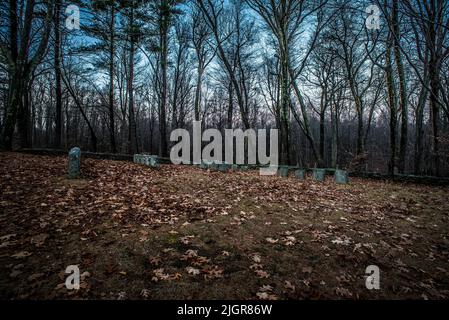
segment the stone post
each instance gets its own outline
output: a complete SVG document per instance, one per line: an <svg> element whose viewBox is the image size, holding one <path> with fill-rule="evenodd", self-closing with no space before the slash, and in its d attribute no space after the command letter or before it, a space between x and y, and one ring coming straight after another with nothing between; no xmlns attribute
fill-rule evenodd
<svg viewBox="0 0 449 320"><path fill-rule="evenodd" d="M314 181L323 182L325 179L325 169L318 169L314 168L312 172L313 172L312 176Z"/></svg>
<svg viewBox="0 0 449 320"><path fill-rule="evenodd" d="M305 178L305 170L301 169L299 169L295 171L295 177L301 180L304 180Z"/></svg>
<svg viewBox="0 0 449 320"><path fill-rule="evenodd" d="M347 184L348 182L348 172L344 170L341 170L337 169L336 168L334 178L335 176L335 182L338 184Z"/></svg>
<svg viewBox="0 0 449 320"><path fill-rule="evenodd" d="M70 150L68 155L69 159L68 173L70 179L75 179L80 177L80 168L81 152L80 148L76 147L75 147Z"/></svg>
<svg viewBox="0 0 449 320"><path fill-rule="evenodd" d="M278 175L282 177L288 177L289 169L288 167L282 166L284 167L279 167L278 171Z"/></svg>

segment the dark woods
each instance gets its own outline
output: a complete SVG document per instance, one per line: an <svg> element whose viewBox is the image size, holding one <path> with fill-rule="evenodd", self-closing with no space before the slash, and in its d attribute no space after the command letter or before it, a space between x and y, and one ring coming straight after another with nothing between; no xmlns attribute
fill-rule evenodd
<svg viewBox="0 0 449 320"><path fill-rule="evenodd" d="M0 7L0 143L4 150L35 147L67 149L77 144L86 150L119 153L148 152L168 156L171 130L178 128L191 128L193 120L201 121L203 128L279 128L280 161L285 164L326 167L346 167L354 170L439 175L449 175L449 3L444 0L317 0L178 1L172 0L98 0L94 1L76 0L1 0Z"/></svg>

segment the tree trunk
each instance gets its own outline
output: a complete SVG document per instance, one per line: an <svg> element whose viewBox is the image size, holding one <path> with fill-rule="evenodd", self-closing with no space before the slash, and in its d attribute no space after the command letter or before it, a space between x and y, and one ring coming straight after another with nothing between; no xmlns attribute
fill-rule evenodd
<svg viewBox="0 0 449 320"><path fill-rule="evenodd" d="M136 122L135 116L134 103L134 88L133 84L134 80L134 76L135 38L134 31L134 12L131 8L130 26L131 30L130 41L129 64L129 77L127 85L128 85L129 104L128 113L129 123L128 146L128 150L129 154L138 153Z"/></svg>
<svg viewBox="0 0 449 320"><path fill-rule="evenodd" d="M23 98L25 93L29 86L30 76L40 62L46 51L51 30L53 9L51 2L47 2L47 10L44 22L39 39L40 43L31 50L30 46L32 41L38 37L32 33L35 14L35 8L36 4L34 0L27 1L24 11L23 22L19 26L16 0L9 0L9 46L1 49L6 51L8 56L7 63L9 79L10 79L9 88L8 104L1 136L0 147L8 150L12 150L12 143L16 122L19 122L19 127L22 146L29 146L29 140L28 136L29 128L29 110L26 110L23 104ZM16 119L19 115L20 119Z"/></svg>
<svg viewBox="0 0 449 320"><path fill-rule="evenodd" d="M285 51L288 49L281 49L281 90L281 94L280 109L281 113L280 122L281 126L280 135L281 144L280 145L280 164L284 164L288 165L290 162L290 152L289 129L289 113L290 97L289 70L288 53Z"/></svg>
<svg viewBox="0 0 449 320"><path fill-rule="evenodd" d="M168 90L167 85L167 70L168 48L168 17L161 17L160 34L160 43L161 49L160 53L161 57L162 87L160 109L159 130L160 136L159 155L162 157L166 157L168 152L167 147L167 130L166 126L167 98L167 94Z"/></svg>
<svg viewBox="0 0 449 320"><path fill-rule="evenodd" d="M393 31L395 35L394 46L394 52L395 60L397 68L399 83L400 111L401 109L401 131L399 151L398 167L399 173L404 173L405 169L405 164L407 147L408 135L408 106L407 101L406 82L404 69L400 47L400 40L401 38L398 15L398 1L393 1L392 17L393 25Z"/></svg>
<svg viewBox="0 0 449 320"><path fill-rule="evenodd" d="M245 110L245 105L240 88L239 84L235 76L234 70L231 66L227 57L224 49L222 45L222 40L220 37L217 22L216 16L211 16L202 0L198 2L199 7L203 13L203 15L211 29L217 43L217 50L220 57L225 66L227 72L232 84L233 84L243 124L245 129L249 129L250 127L247 110ZM211 3L209 0L208 2L209 6Z"/></svg>
<svg viewBox="0 0 449 320"><path fill-rule="evenodd" d="M8 150L12 150L12 142L16 123L18 107L21 95L21 76L18 70L22 67L17 64L18 56L18 29L17 6L17 0L9 0L9 29L11 57L13 65L9 64L9 86L8 99L3 126L1 134L0 148Z"/></svg>
<svg viewBox="0 0 449 320"><path fill-rule="evenodd" d="M309 121L304 100L302 96L298 86L293 79L292 84L293 88L299 102L303 119L302 122L298 114L294 108L292 104L290 105L293 115L301 130L305 135L311 146L314 157L319 167L322 167L323 161L318 152L315 141L310 131ZM290 75L292 74L292 70L290 69Z"/></svg>
<svg viewBox="0 0 449 320"><path fill-rule="evenodd" d="M110 146L112 154L117 152L115 137L114 100L114 71L115 39L115 5L113 2L111 5L110 29L109 65L109 114Z"/></svg>
<svg viewBox="0 0 449 320"><path fill-rule="evenodd" d="M390 113L390 149L390 159L388 165L388 174L393 176L395 172L396 158L396 140L397 112L396 103L395 88L393 74L393 70L391 58L392 37L391 33L387 42L386 57L386 69L385 67L387 85L388 101L388 105Z"/></svg>
<svg viewBox="0 0 449 320"><path fill-rule="evenodd" d="M320 158L324 160L324 149L325 131L325 114L324 110L321 110L320 115L320 138L319 136L320 141L319 144L320 144L319 148Z"/></svg>
<svg viewBox="0 0 449 320"><path fill-rule="evenodd" d="M423 86L421 89L417 107L416 108L416 117L415 124L416 128L415 139L415 148L414 167L414 171L415 175L421 175L421 167L423 140L423 119L425 104L427 100L428 94L427 89Z"/></svg>
<svg viewBox="0 0 449 320"><path fill-rule="evenodd" d="M229 83L228 92L229 95L228 100L229 98L227 113L227 129L232 129L233 127L233 88L232 83Z"/></svg>
<svg viewBox="0 0 449 320"><path fill-rule="evenodd" d="M91 144L92 150L93 152L97 152L97 139L94 128L93 127L86 114L83 109L82 103L79 100L75 92L71 86L69 82L65 77L61 77L68 91L75 103L88 127L91 138ZM75 141L78 139L74 139Z"/></svg>
<svg viewBox="0 0 449 320"><path fill-rule="evenodd" d="M438 100L439 92L439 83L438 70L434 67L434 63L431 62L429 65L430 87L431 92L430 95L430 106L432 129L432 155L434 167L433 167L435 176L440 176L440 170L439 147L439 104Z"/></svg>
<svg viewBox="0 0 449 320"><path fill-rule="evenodd" d="M55 7L54 26L55 30L54 49L54 57L55 79L55 92L56 106L55 129L55 137L54 144L55 148L61 148L62 126L62 97L61 74L61 59L60 61L61 53L61 43L60 20L61 0L56 0Z"/></svg>
<svg viewBox="0 0 449 320"><path fill-rule="evenodd" d="M203 71L203 67L201 66L201 62L199 62L198 67L197 80L197 84L195 92L194 110L195 114L195 121L200 121L200 117L201 97L202 83Z"/></svg>
<svg viewBox="0 0 449 320"><path fill-rule="evenodd" d="M359 155L363 154L365 150L364 139L364 131L363 114L362 103L358 96L357 98L356 96L355 100L357 112L357 119L358 123L357 128L357 145L356 154Z"/></svg>
<svg viewBox="0 0 449 320"><path fill-rule="evenodd" d="M20 148L30 148L31 146L30 134L31 130L30 114L28 93L32 85L27 82L27 86L25 90L22 91L22 93L19 105L17 117L18 121L17 121L20 140ZM48 130L49 134L52 130Z"/></svg>
<svg viewBox="0 0 449 320"><path fill-rule="evenodd" d="M338 164L338 122L337 107L336 105L331 107L331 112L332 112L331 116L332 124L332 148L331 163L331 167L336 168Z"/></svg>

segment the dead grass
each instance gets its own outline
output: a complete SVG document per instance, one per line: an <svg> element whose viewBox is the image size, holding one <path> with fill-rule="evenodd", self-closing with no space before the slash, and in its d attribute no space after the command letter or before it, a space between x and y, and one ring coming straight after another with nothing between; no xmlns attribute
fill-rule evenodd
<svg viewBox="0 0 449 320"><path fill-rule="evenodd" d="M83 178L69 181L65 176L66 159L5 153L0 155L0 227L0 299L79 299L252 299L263 298L294 299L321 299L340 298L363 299L447 298L449 294L448 188L352 179L350 185L335 185L330 178L322 184L292 178L262 177L255 172L210 172L190 167L164 166L158 170L123 162L83 160ZM66 265L79 265L81 273L85 272L80 291L70 291L63 287ZM381 271L381 289L373 292L365 288L365 267L377 264Z"/></svg>

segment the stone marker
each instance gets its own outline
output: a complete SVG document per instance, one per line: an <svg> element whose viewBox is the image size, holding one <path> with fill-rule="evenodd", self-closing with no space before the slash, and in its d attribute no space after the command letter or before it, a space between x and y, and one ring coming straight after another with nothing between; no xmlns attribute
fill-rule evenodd
<svg viewBox="0 0 449 320"><path fill-rule="evenodd" d="M301 180L304 180L305 178L305 170L303 169L299 169L295 171L295 177Z"/></svg>
<svg viewBox="0 0 449 320"><path fill-rule="evenodd" d="M157 156L152 155L134 154L133 158L133 162L136 163L141 164L155 168L158 168L159 166L159 162Z"/></svg>
<svg viewBox="0 0 449 320"><path fill-rule="evenodd" d="M155 168L159 168L159 162L157 157L155 156L150 156L148 160L149 164L149 166Z"/></svg>
<svg viewBox="0 0 449 320"><path fill-rule="evenodd" d="M325 180L325 169L313 169L313 180L317 181L322 182Z"/></svg>
<svg viewBox="0 0 449 320"><path fill-rule="evenodd" d="M347 171L338 169L336 169L334 174L335 182L338 184L347 184L348 182L348 175Z"/></svg>
<svg viewBox="0 0 449 320"><path fill-rule="evenodd" d="M225 163L221 163L223 164L219 164L218 167L218 171L223 172L227 172L229 169L229 165Z"/></svg>
<svg viewBox="0 0 449 320"><path fill-rule="evenodd" d="M218 171L219 169L219 165L220 167L221 163L222 162L214 161L209 165L210 170L213 171Z"/></svg>
<svg viewBox="0 0 449 320"><path fill-rule="evenodd" d="M211 169L212 171L214 164L214 162L212 161L207 160L203 160L202 164L202 168L208 170L206 169Z"/></svg>
<svg viewBox="0 0 449 320"><path fill-rule="evenodd" d="M80 168L81 152L80 148L76 147L75 147L70 150L68 155L69 159L68 174L70 179L75 179L80 177Z"/></svg>
<svg viewBox="0 0 449 320"><path fill-rule="evenodd" d="M289 170L288 167L279 167L278 172L277 172L279 176L284 177L288 177Z"/></svg>

